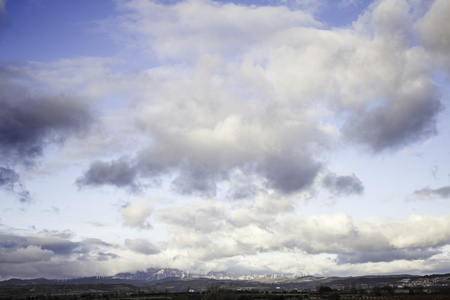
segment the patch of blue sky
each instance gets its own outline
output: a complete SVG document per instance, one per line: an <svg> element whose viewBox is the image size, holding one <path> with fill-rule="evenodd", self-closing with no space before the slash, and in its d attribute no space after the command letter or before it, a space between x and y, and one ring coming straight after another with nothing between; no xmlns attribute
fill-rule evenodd
<svg viewBox="0 0 450 300"><path fill-rule="evenodd" d="M46 62L83 56L111 56L117 53L118 47L104 33L99 31L98 21L114 14L115 3L111 1L91 1L87 0L73 1L33 1L20 0L6 2L6 9L11 23L3 31L0 36L1 43L8 47L0 47L0 59L10 61L37 61Z"/></svg>

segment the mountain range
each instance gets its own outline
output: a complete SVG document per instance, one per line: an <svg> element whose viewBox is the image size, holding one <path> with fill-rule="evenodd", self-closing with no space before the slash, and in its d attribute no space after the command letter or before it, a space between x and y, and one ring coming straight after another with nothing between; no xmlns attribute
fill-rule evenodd
<svg viewBox="0 0 450 300"><path fill-rule="evenodd" d="M276 287L285 290L313 290L320 286L329 286L335 289L343 289L351 287L359 289L368 289L373 287L386 285L411 287L420 286L448 286L450 282L450 274L439 274L422 276L405 274L397 275L376 275L352 277L337 277L293 276L287 277L273 274L269 275L241 275L223 272L210 272L206 274L196 274L172 268L149 268L144 271L119 273L113 276L98 277L100 276L78 278L62 280L41 278L33 279L20 279L14 278L0 282L0 286L23 285L97 285L113 284L130 285L149 288L154 290L183 291L187 289L205 290L212 285L219 285L235 289L260 290L270 290Z"/></svg>

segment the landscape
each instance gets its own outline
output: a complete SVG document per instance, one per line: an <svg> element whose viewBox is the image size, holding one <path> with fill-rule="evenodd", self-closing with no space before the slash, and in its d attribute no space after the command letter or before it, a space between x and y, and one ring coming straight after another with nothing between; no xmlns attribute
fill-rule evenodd
<svg viewBox="0 0 450 300"><path fill-rule="evenodd" d="M219 299L241 300L252 299L353 299L448 299L450 292L450 274L438 274L422 276L400 275L367 276L349 277L316 277L312 276L288 277L273 274L264 276L260 275L252 275L242 276L220 272L211 272L205 275L191 274L174 269L149 269L136 273L121 273L108 277L91 277L56 280L42 278L26 280L12 279L0 282L0 299L160 299Z"/></svg>
<svg viewBox="0 0 450 300"><path fill-rule="evenodd" d="M0 0L0 299L219 299L449 299L450 241L450 0Z"/></svg>

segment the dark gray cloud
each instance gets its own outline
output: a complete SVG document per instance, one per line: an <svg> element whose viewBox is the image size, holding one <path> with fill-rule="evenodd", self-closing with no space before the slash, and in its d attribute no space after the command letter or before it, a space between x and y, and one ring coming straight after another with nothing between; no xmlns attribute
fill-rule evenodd
<svg viewBox="0 0 450 300"><path fill-rule="evenodd" d="M79 253L80 245L69 241L53 237L46 236L44 237L22 236L17 236L12 234L10 235L0 235L0 246L1 252L5 254L5 261L0 262L14 261L15 263L19 263L29 261L29 259L38 259L41 255L46 258L49 254L59 256L67 256L74 253ZM31 255L24 255L22 262L20 256L25 252Z"/></svg>
<svg viewBox="0 0 450 300"><path fill-rule="evenodd" d="M5 190L16 194L21 202L27 202L31 200L31 197L29 192L24 186L20 178L20 175L14 170L9 168L1 167L0 165L0 188Z"/></svg>
<svg viewBox="0 0 450 300"><path fill-rule="evenodd" d="M137 190L138 186L136 183L137 171L136 167L132 166L126 158L122 158L117 160L106 162L98 161L94 162L90 165L88 170L82 177L78 178L76 182L79 187L88 186L113 185L117 187L127 187L133 190Z"/></svg>
<svg viewBox="0 0 450 300"><path fill-rule="evenodd" d="M13 250L19 248L24 248L28 246L29 244L28 240L24 237L11 235L2 234L1 236L0 234L0 247L3 251L7 251L11 249Z"/></svg>
<svg viewBox="0 0 450 300"><path fill-rule="evenodd" d="M341 195L362 194L364 191L364 187L362 182L357 178L355 174L347 175L338 175L334 173L329 173L323 180L324 187L334 194Z"/></svg>
<svg viewBox="0 0 450 300"><path fill-rule="evenodd" d="M78 253L87 252L83 248L83 244L76 242L72 242L59 235L42 234L37 236L21 236L4 234L0 236L0 248L1 248L7 251L16 251L21 248L26 248L32 246L38 247L42 250L47 250L51 251L55 255L69 255L74 253Z"/></svg>
<svg viewBox="0 0 450 300"><path fill-rule="evenodd" d="M17 171L18 167L31 168L38 158L43 156L45 148L50 144L60 144L73 135L85 132L94 119L89 108L82 100L66 95L50 95L39 91L26 83L30 78L25 72L6 66L0 66L0 121L0 155L2 163L0 167L0 187L8 190L15 190L22 202L30 200L30 194L24 187Z"/></svg>
<svg viewBox="0 0 450 300"><path fill-rule="evenodd" d="M73 242L69 239L73 236L70 232L43 232L36 235L27 235L23 236L11 234L0 234L0 252L5 254L4 260L0 260L0 269L2 268L1 264L6 262L19 264L31 261L36 261L45 260L51 256L56 258L67 259L71 257L76 257L83 260L96 260L101 261L119 257L114 254L96 250L101 249L110 249L115 247L98 239L88 239L78 242Z"/></svg>
<svg viewBox="0 0 450 300"><path fill-rule="evenodd" d="M49 250L53 252L54 254L59 255L68 255L73 253L75 252L79 253L84 251L80 251L80 243L79 243L61 240L63 241L53 242L44 242L40 245L41 249L45 250Z"/></svg>
<svg viewBox="0 0 450 300"><path fill-rule="evenodd" d="M316 176L321 168L321 164L315 161L312 157L304 156L275 156L267 158L263 163L259 165L258 170L267 181L269 187L286 194L297 192L306 187L312 184Z"/></svg>
<svg viewBox="0 0 450 300"><path fill-rule="evenodd" d="M19 182L20 182L20 178L19 174L15 171L11 169L0 167L0 186L4 188L4 189L13 190L15 185Z"/></svg>
<svg viewBox="0 0 450 300"><path fill-rule="evenodd" d="M7 277L11 274L24 277L35 276L39 274L44 277L58 278L86 272L85 267L94 263L113 260L120 257L114 251L115 247L98 239L88 239L73 243L70 239L71 235L66 232L42 232L37 234L24 235L8 234L0 234L0 274L0 278Z"/></svg>
<svg viewBox="0 0 450 300"><path fill-rule="evenodd" d="M444 198L442 199L450 198L450 186L445 186L443 187L434 189L430 188L427 187L419 190L414 191L413 195L416 197L423 198Z"/></svg>
<svg viewBox="0 0 450 300"><path fill-rule="evenodd" d="M228 179L226 173L217 172L208 168L209 167L202 167L200 163L199 165L187 165L182 168L179 173L177 177L173 180L172 185L173 189L177 192L181 194L189 195L196 194L208 196L215 196L217 187L216 183L221 180Z"/></svg>
<svg viewBox="0 0 450 300"><path fill-rule="evenodd" d="M81 100L62 95L56 95L50 96L37 93L32 95L32 91L28 91L11 85L7 83L0 83L0 104L2 108L0 115L2 121L0 124L0 153L5 159L17 164L29 165L33 163L36 158L42 155L46 146L51 143L60 143L73 134L83 131L92 120L88 107Z"/></svg>
<svg viewBox="0 0 450 300"><path fill-rule="evenodd" d="M256 174L265 180L267 186L285 194L297 192L311 185L323 165L308 156L282 157L271 156L258 163L249 162L237 167L230 164L227 169L223 166L212 163L204 163L200 161L192 162L184 162L179 165L168 162L166 166L152 163L155 157L150 154L150 158L141 156L135 161L123 158L108 162L94 162L84 174L76 180L79 187L88 186L112 185L120 188L124 187L133 190L140 189L139 180L143 178L153 179L153 182L157 182L160 176L171 170L178 170L178 174L172 181L172 189L181 194L211 196L216 195L217 183L229 179L229 173L236 169L242 168L248 172ZM256 192L253 190L246 190L244 195L249 196ZM245 192L241 187L239 194Z"/></svg>
<svg viewBox="0 0 450 300"><path fill-rule="evenodd" d="M351 253L339 254L337 258L339 264L347 264L345 263L355 264L371 262L375 263L380 262L389 262L397 260L424 260L429 258L435 255L440 253L440 251L429 249L396 249L392 250L380 251L373 252L355 253Z"/></svg>
<svg viewBox="0 0 450 300"><path fill-rule="evenodd" d="M390 149L397 149L430 136L436 134L436 119L438 114L442 109L442 105L435 89L430 83L424 83L424 87L419 92L412 89L400 95L395 95L386 99L385 102L363 113L354 114L349 120L343 128L344 135L349 139L366 146L373 152L378 152Z"/></svg>
<svg viewBox="0 0 450 300"><path fill-rule="evenodd" d="M115 259L121 257L113 253L107 252L99 252L98 251L96 260L99 261L107 261L111 259Z"/></svg>

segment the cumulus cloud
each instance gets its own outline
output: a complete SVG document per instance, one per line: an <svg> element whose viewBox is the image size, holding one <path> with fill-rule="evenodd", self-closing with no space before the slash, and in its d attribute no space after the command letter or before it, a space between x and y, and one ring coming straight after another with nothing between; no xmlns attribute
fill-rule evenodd
<svg viewBox="0 0 450 300"><path fill-rule="evenodd" d="M341 195L362 194L364 190L364 187L361 181L357 178L355 174L347 175L337 175L333 173L328 173L323 180L323 185L334 194Z"/></svg>
<svg viewBox="0 0 450 300"><path fill-rule="evenodd" d="M124 225L131 227L135 227L145 229L151 228L151 224L147 222L148 217L152 214L152 210L151 206L147 203L143 201L138 201L120 208L120 212L124 222Z"/></svg>
<svg viewBox="0 0 450 300"><path fill-rule="evenodd" d="M282 6L249 6L209 1L185 1L167 5L157 2L131 1L119 4L119 10L124 14L103 24L105 30L115 28L118 38L134 37L135 50L146 59L158 58L160 63L172 63L146 70L146 82L130 108L139 132L148 136L148 142L137 145L135 152L126 158L94 162L76 182L81 186L111 185L131 190L170 178L172 189L180 194L210 197L217 195L218 185L229 184L229 195L234 198L255 196L254 188L243 189L231 184L236 173L248 179L249 188L261 185L284 195L301 193L309 189L326 164L322 154L331 150L336 140L358 144L370 153L394 150L427 138L436 134L436 119L442 108L438 88L431 80L432 71L427 61L427 50L414 44L416 32L413 25L416 20L409 12L415 7L406 1L375 1L352 26L343 30L324 30L309 11L287 9ZM328 178L328 187L336 193L346 179L353 192L360 194L363 188L356 178ZM335 113L332 121L329 117L329 110Z"/></svg>

